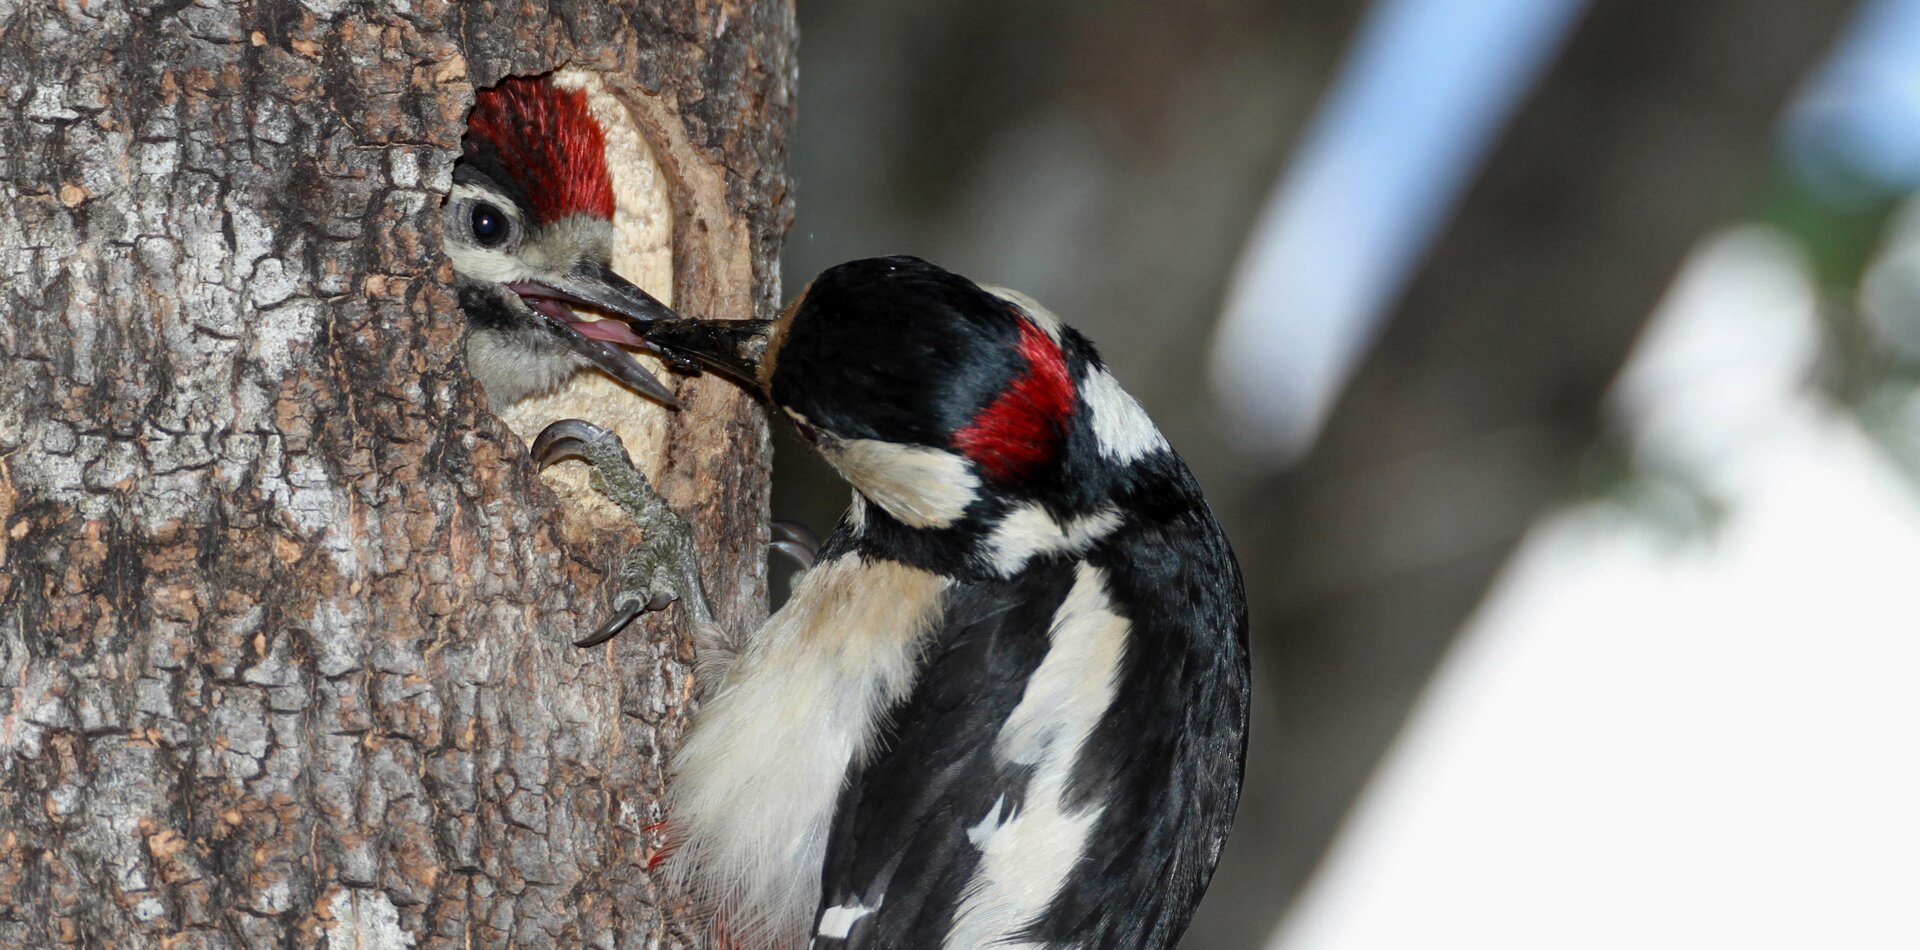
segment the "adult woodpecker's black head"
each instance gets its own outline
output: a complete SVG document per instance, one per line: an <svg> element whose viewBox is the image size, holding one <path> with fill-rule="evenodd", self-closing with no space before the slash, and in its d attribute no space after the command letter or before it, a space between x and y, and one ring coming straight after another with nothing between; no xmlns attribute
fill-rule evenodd
<svg viewBox="0 0 1920 950"><path fill-rule="evenodd" d="M1160 434L1106 372L1089 343L1028 298L1010 291L984 287L916 257L889 257L846 262L819 275L773 323L685 320L660 323L649 329L649 340L668 354L697 361L756 385L864 496L907 529L945 531L956 546L973 548L1024 506L1041 505L1053 525L1101 515L1126 472L1114 465L1166 446Z"/></svg>
<svg viewBox="0 0 1920 950"><path fill-rule="evenodd" d="M478 93L444 210L446 248L455 270L460 301L473 327L468 342L469 367L497 407L556 387L581 368L594 366L663 403L676 405L672 393L620 347L642 345L645 324L675 315L656 299L613 272L610 266L614 199L601 127L591 113L584 90L561 89L548 77L510 79ZM613 319L593 319L573 308L587 307Z"/></svg>

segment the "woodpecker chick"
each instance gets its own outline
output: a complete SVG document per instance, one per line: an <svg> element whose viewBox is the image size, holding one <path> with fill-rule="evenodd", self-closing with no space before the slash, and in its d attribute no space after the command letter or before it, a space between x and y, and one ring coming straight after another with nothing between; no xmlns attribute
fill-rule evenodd
<svg viewBox="0 0 1920 950"><path fill-rule="evenodd" d="M584 90L561 90L549 77L509 79L478 93L443 214L446 248L455 271L459 301L471 324L467 345L468 365L496 408L555 389L582 368L595 367L665 405L678 407L673 394L620 347L643 347L645 326L674 312L611 270L613 195L602 130L589 110ZM615 319L589 319L573 308L589 307Z"/></svg>
<svg viewBox="0 0 1920 950"><path fill-rule="evenodd" d="M721 370L758 388L854 487L851 507L783 606L751 639L709 692L675 760L668 822L675 870L714 914L713 928L741 947L1154 948L1174 946L1205 889L1230 827L1242 778L1249 695L1244 594L1237 564L1191 473L1084 338L1025 296L976 284L916 258L853 261L823 273L773 322L659 321L647 333L666 355Z"/></svg>

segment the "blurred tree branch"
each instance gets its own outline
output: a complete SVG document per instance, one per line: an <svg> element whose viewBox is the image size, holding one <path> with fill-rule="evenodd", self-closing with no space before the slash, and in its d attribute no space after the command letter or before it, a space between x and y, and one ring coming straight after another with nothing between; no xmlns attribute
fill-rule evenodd
<svg viewBox="0 0 1920 950"><path fill-rule="evenodd" d="M1253 591L1262 681L1246 805L1210 902L1235 913L1205 915L1188 946L1260 946L1284 906L1273 897L1297 893L1446 648L1531 523L1563 496L1600 428L1602 397L1692 241L1729 216L1768 163L1775 120L1791 90L1827 49L1852 4L1839 0L1600 0L1588 14L1558 64L1518 117L1400 305L1395 318L1343 395L1319 444L1302 465L1259 486L1235 514L1258 550L1274 559Z"/></svg>

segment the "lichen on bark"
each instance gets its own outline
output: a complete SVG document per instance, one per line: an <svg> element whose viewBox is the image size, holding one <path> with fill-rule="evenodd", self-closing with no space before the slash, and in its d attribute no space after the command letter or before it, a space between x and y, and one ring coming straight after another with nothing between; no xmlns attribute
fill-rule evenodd
<svg viewBox="0 0 1920 950"><path fill-rule="evenodd" d="M0 647L0 946L674 945L691 932L672 918L674 899L646 871L666 755L677 738L693 683L676 611L589 654L567 644L605 610L604 580L627 537L569 529L513 434L488 413L460 363L463 329L439 247L438 212L474 85L569 64L602 72L638 102L676 188L674 295L686 308L768 314L779 294L774 263L788 213L784 153L792 90L792 9L781 3L543 1L509 4L293 2L0 4ZM764 607L765 425L743 394L705 379L683 389L693 408L671 421L660 483L671 500L695 513L724 622L750 624Z"/></svg>

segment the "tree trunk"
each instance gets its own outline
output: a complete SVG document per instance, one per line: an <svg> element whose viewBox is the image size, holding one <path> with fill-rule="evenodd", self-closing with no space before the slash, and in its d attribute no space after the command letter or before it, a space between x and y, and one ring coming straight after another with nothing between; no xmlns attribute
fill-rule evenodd
<svg viewBox="0 0 1920 950"><path fill-rule="evenodd" d="M571 64L638 135L622 208L652 229L659 275L629 274L691 313L769 316L779 295L775 258L789 212L784 161L794 79L792 8L775 0L517 0L507 3L215 0L0 5L0 519L0 946L647 946L688 942L671 894L647 871L664 772L694 684L677 608L591 652L568 645L606 613L610 569L633 535L544 488L513 431L489 413L461 365L463 329L440 244L439 209L475 86ZM725 624L752 624L763 614L767 430L748 398L723 381L683 383L688 410L669 418L628 400L587 408L647 423L627 430L630 451L698 527L715 608Z"/></svg>
<svg viewBox="0 0 1920 950"><path fill-rule="evenodd" d="M1261 583L1250 585L1251 614L1271 635L1256 640L1257 695L1247 794L1211 900L1276 909L1201 933L1208 946L1246 946L1270 932L1279 909L1270 898L1298 892L1451 640L1536 517L1571 492L1579 466L1601 431L1603 397L1692 242L1736 213L1740 198L1769 165L1775 124L1789 93L1826 51L1852 5L1848 0L1596 0L1563 56L1514 121L1363 366L1350 381L1317 446L1302 466L1271 480L1235 513L1258 549L1276 552Z"/></svg>

